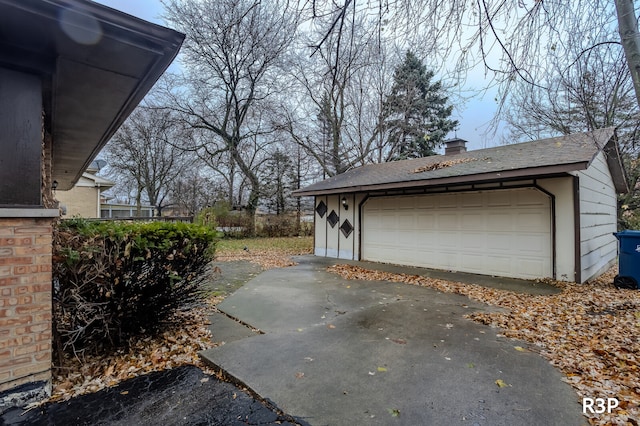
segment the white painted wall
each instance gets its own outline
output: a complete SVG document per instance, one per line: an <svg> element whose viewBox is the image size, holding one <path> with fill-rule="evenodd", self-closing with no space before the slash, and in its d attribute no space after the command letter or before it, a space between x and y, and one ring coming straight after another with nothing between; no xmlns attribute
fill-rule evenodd
<svg viewBox="0 0 640 426"><path fill-rule="evenodd" d="M322 217L315 211L315 227L314 254L318 256L323 256L343 259L358 260L360 251L360 243L359 239L360 231L360 216L359 207L366 195L364 194L339 194L335 195L331 195L315 197L315 206L317 207L322 200L327 206L327 213ZM340 228L344 223L347 219L353 228L352 232L346 237ZM334 210L339 217L338 223L333 227L329 224L327 218ZM343 196L347 201L348 209L343 208L342 201Z"/></svg>
<svg viewBox="0 0 640 426"><path fill-rule="evenodd" d="M555 198L555 214L556 236L555 240L556 248L556 279L563 281L576 281L575 266L575 231L573 181L573 177L559 177L561 178L543 179L538 180L537 184L542 188L553 194Z"/></svg>
<svg viewBox="0 0 640 426"><path fill-rule="evenodd" d="M617 229L617 201L615 187L603 153L601 152L595 158L587 170L578 172L580 183L580 238L582 277L583 282L600 274L615 263L617 256L617 241L613 234Z"/></svg>
<svg viewBox="0 0 640 426"><path fill-rule="evenodd" d="M316 196L315 199L315 218L314 227L315 231L314 236L314 254L317 256L327 256L327 248L326 244L327 232L327 228L328 224L326 219L328 212L321 217L318 213L317 208L321 201L326 205L328 204L327 196Z"/></svg>

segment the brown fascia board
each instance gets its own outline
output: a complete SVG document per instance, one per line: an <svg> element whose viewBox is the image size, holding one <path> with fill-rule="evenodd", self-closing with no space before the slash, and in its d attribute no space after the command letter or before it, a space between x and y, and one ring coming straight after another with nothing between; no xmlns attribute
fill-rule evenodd
<svg viewBox="0 0 640 426"><path fill-rule="evenodd" d="M460 176L410 181L396 182L348 187L331 188L322 190L297 190L292 193L295 197L368 192L438 186L455 185L460 185L521 179L548 177L566 174L570 172L587 169L589 162L579 162L575 163L529 168Z"/></svg>
<svg viewBox="0 0 640 426"><path fill-rule="evenodd" d="M622 194L628 193L630 188L629 188L627 175L620 156L619 149L616 136L613 136L607 143L602 150L605 156L606 161L614 183L615 188L617 193Z"/></svg>

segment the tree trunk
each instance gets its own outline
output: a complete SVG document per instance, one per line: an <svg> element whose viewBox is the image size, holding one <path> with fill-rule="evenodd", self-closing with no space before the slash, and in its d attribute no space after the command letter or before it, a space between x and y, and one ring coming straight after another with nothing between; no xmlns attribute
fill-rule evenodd
<svg viewBox="0 0 640 426"><path fill-rule="evenodd" d="M638 104L640 107L640 34L638 31L638 21L635 15L633 0L615 0L615 4L618 18L618 27L622 45L624 50L629 70L631 75Z"/></svg>

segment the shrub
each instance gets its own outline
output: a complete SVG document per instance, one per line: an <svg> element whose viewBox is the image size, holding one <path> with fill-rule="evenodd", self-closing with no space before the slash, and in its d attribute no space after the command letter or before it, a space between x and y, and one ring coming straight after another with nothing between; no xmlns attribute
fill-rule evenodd
<svg viewBox="0 0 640 426"><path fill-rule="evenodd" d="M268 216L264 219L262 224L259 228L257 235L261 237L289 237L298 235L298 229L296 229L296 218L288 215L277 215L275 216Z"/></svg>
<svg viewBox="0 0 640 426"><path fill-rule="evenodd" d="M59 357L63 350L71 350L76 354L83 351L91 352L125 346L130 336L158 331L175 309L196 300L204 269L213 257L215 232L204 227L183 223L152 222L148 223L98 222L75 219L59 222L54 230L53 263L54 295L54 338Z"/></svg>

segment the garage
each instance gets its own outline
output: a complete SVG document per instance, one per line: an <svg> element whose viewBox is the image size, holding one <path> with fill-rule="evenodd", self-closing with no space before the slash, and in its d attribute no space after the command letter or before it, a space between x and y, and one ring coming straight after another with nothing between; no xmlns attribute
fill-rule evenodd
<svg viewBox="0 0 640 426"><path fill-rule="evenodd" d="M594 279L615 264L617 257L617 242L613 234L617 229L617 194L629 191L620 156L615 128L609 128L471 151L466 151L465 141L458 139L447 141L444 155L362 165L295 191L296 196L314 196L314 255L356 261L370 261L486 275L528 279L552 279L582 283Z"/></svg>
<svg viewBox="0 0 640 426"><path fill-rule="evenodd" d="M362 259L373 261L517 278L553 277L552 244L551 198L536 188L517 189L408 196L391 196L371 197L363 204L362 221Z"/></svg>

